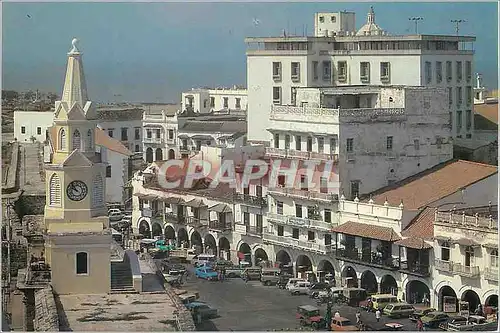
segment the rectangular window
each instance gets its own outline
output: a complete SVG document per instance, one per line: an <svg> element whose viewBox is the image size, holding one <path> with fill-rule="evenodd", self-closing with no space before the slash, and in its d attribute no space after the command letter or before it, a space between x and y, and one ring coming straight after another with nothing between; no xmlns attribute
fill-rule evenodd
<svg viewBox="0 0 500 333"><path fill-rule="evenodd" d="M420 140L416 139L414 141L414 148L415 150L419 150L420 148L419 141Z"/></svg>
<svg viewBox="0 0 500 333"><path fill-rule="evenodd" d="M210 107L213 108L215 107L215 97L210 97Z"/></svg>
<svg viewBox="0 0 500 333"><path fill-rule="evenodd" d="M295 149L299 151L301 150L301 136L296 136L295 138L295 142L296 146Z"/></svg>
<svg viewBox="0 0 500 333"><path fill-rule="evenodd" d="M273 104L277 105L281 104L281 87L273 87Z"/></svg>
<svg viewBox="0 0 500 333"><path fill-rule="evenodd" d="M137 143L135 146L135 152L139 152L140 151L140 147Z"/></svg>
<svg viewBox="0 0 500 333"><path fill-rule="evenodd" d="M353 140L355 139L351 138L348 138L346 144L346 150L348 153L353 152Z"/></svg>
<svg viewBox="0 0 500 333"><path fill-rule="evenodd" d="M337 70L338 76L337 78L339 82L345 82L347 79L347 62L345 61L339 61L337 64Z"/></svg>
<svg viewBox="0 0 500 333"><path fill-rule="evenodd" d="M279 201L277 201L276 204L277 210L277 214L279 215L283 215L283 202Z"/></svg>
<svg viewBox="0 0 500 333"><path fill-rule="evenodd" d="M318 151L319 153L323 153L324 151L324 139L323 137L319 137L318 139L317 137L318 147Z"/></svg>
<svg viewBox="0 0 500 333"><path fill-rule="evenodd" d="M168 137L171 141L174 137L174 130L170 129L168 131Z"/></svg>
<svg viewBox="0 0 500 333"><path fill-rule="evenodd" d="M308 231L308 241L314 241L315 239L315 232L313 231Z"/></svg>
<svg viewBox="0 0 500 333"><path fill-rule="evenodd" d="M471 61L466 61L466 74L465 72L467 83L470 83L472 78L472 65Z"/></svg>
<svg viewBox="0 0 500 333"><path fill-rule="evenodd" d="M449 261L450 259L450 249L448 243L443 243L441 246L441 260L444 261Z"/></svg>
<svg viewBox="0 0 500 333"><path fill-rule="evenodd" d="M203 102L203 107L206 108L207 106L207 101L205 98Z"/></svg>
<svg viewBox="0 0 500 333"><path fill-rule="evenodd" d="M357 197L359 196L359 181L351 181L351 200L353 200Z"/></svg>
<svg viewBox="0 0 500 333"><path fill-rule="evenodd" d="M150 139L152 138L152 131L151 130L147 130L146 132L147 134L147 138Z"/></svg>
<svg viewBox="0 0 500 333"><path fill-rule="evenodd" d="M182 149L186 150L188 149L187 144L188 146L188 142L187 139L183 139L182 142Z"/></svg>
<svg viewBox="0 0 500 333"><path fill-rule="evenodd" d="M452 87L448 87L448 103L450 107L453 103L453 92Z"/></svg>
<svg viewBox="0 0 500 333"><path fill-rule="evenodd" d="M331 138L330 141L330 151L333 155L336 152L337 148L337 142L336 138Z"/></svg>
<svg viewBox="0 0 500 333"><path fill-rule="evenodd" d="M109 165L107 166L106 167L106 178L111 178L111 166Z"/></svg>
<svg viewBox="0 0 500 333"><path fill-rule="evenodd" d="M388 62L381 62L380 65L380 79L382 83L389 83L390 81L390 63Z"/></svg>
<svg viewBox="0 0 500 333"><path fill-rule="evenodd" d="M26 133L26 129L25 126L21 126L21 133L24 134Z"/></svg>
<svg viewBox="0 0 500 333"><path fill-rule="evenodd" d="M143 210L144 208L144 201L141 199L139 199L139 210Z"/></svg>
<svg viewBox="0 0 500 333"><path fill-rule="evenodd" d="M329 209L325 209L324 212L324 222L329 223L331 223L332 219L331 221L331 210Z"/></svg>
<svg viewBox="0 0 500 333"><path fill-rule="evenodd" d="M279 175L278 178L278 186L283 187L285 186L285 179L286 181L285 175Z"/></svg>
<svg viewBox="0 0 500 333"><path fill-rule="evenodd" d="M277 228L277 235L279 236L283 236L284 234L284 227L281 225L280 224Z"/></svg>
<svg viewBox="0 0 500 333"><path fill-rule="evenodd" d="M292 231L292 238L297 239L299 239L299 229L297 228L293 228Z"/></svg>
<svg viewBox="0 0 500 333"><path fill-rule="evenodd" d="M281 72L282 74L281 66L281 62L273 62L273 80L277 81L281 81Z"/></svg>
<svg viewBox="0 0 500 333"><path fill-rule="evenodd" d="M113 130L108 130L108 136L112 138L113 136Z"/></svg>
<svg viewBox="0 0 500 333"><path fill-rule="evenodd" d="M331 82L331 62L329 61L324 61L322 62L323 70L323 76L322 74L323 81Z"/></svg>
<svg viewBox="0 0 500 333"><path fill-rule="evenodd" d="M313 139L312 137L308 137L307 140L307 150L308 152L312 152L313 148Z"/></svg>
<svg viewBox="0 0 500 333"><path fill-rule="evenodd" d="M466 87L466 102L467 106L470 106L472 103L472 88L473 87L470 86Z"/></svg>
<svg viewBox="0 0 500 333"><path fill-rule="evenodd" d="M462 62L460 61L456 61L456 69L457 81L459 84L462 80L463 69L462 68Z"/></svg>
<svg viewBox="0 0 500 333"><path fill-rule="evenodd" d="M199 151L201 150L201 141L199 140L197 140L195 144L196 144L196 150Z"/></svg>
<svg viewBox="0 0 500 333"><path fill-rule="evenodd" d="M223 97L223 108L228 108L228 97Z"/></svg>
<svg viewBox="0 0 500 333"><path fill-rule="evenodd" d="M121 128L121 141L128 141L128 128Z"/></svg>
<svg viewBox="0 0 500 333"><path fill-rule="evenodd" d="M319 64L318 61L314 61L312 62L313 72L313 80L318 80L319 76L318 65Z"/></svg>
<svg viewBox="0 0 500 333"><path fill-rule="evenodd" d="M88 254L85 252L78 252L76 255L76 274L88 274Z"/></svg>
<svg viewBox="0 0 500 333"><path fill-rule="evenodd" d="M263 191L262 190L262 186L258 185L256 187L256 196L260 198L262 198Z"/></svg>
<svg viewBox="0 0 500 333"><path fill-rule="evenodd" d="M462 91L462 87L456 87L457 102L457 106L461 106L463 101Z"/></svg>
<svg viewBox="0 0 500 333"><path fill-rule="evenodd" d="M248 212L244 212L243 215L243 221L244 225L248 225L246 226L250 225L250 214Z"/></svg>
<svg viewBox="0 0 500 333"><path fill-rule="evenodd" d="M319 22L322 23L324 23L324 17L322 16L319 17Z"/></svg>
<svg viewBox="0 0 500 333"><path fill-rule="evenodd" d="M300 187L302 191L303 190L307 191L308 189L308 181L306 176L305 175L301 175L301 183Z"/></svg>
<svg viewBox="0 0 500 333"><path fill-rule="evenodd" d="M135 140L140 140L140 128L135 128L134 131L134 136Z"/></svg>
<svg viewBox="0 0 500 333"><path fill-rule="evenodd" d="M456 128L457 126L457 132L461 132L460 131L462 127L462 111L458 110L460 111L457 111L456 115L457 121Z"/></svg>
<svg viewBox="0 0 500 333"><path fill-rule="evenodd" d="M438 61L437 63L436 61L436 81L437 83L441 83L442 81L442 62Z"/></svg>
<svg viewBox="0 0 500 333"><path fill-rule="evenodd" d="M452 63L451 61L447 61L446 64L446 76L447 82L451 82L452 80Z"/></svg>
<svg viewBox="0 0 500 333"><path fill-rule="evenodd" d="M361 62L360 65L360 79L362 83L369 83L370 81L370 63L368 62Z"/></svg>
<svg viewBox="0 0 500 333"><path fill-rule="evenodd" d="M386 143L386 149L390 151L393 149L393 136L387 136Z"/></svg>
<svg viewBox="0 0 500 333"><path fill-rule="evenodd" d="M259 233L262 232L263 226L263 216L260 214L256 214L256 228Z"/></svg>
<svg viewBox="0 0 500 333"><path fill-rule="evenodd" d="M291 105L296 106L296 100L297 88L295 87L291 87Z"/></svg>
<svg viewBox="0 0 500 333"><path fill-rule="evenodd" d="M290 135L286 134L288 135L285 135L285 149L290 149Z"/></svg>
<svg viewBox="0 0 500 333"><path fill-rule="evenodd" d="M280 148L280 135L278 134L274 134L274 148Z"/></svg>
<svg viewBox="0 0 500 333"><path fill-rule="evenodd" d="M241 98L236 98L235 108L238 109L242 108L241 107Z"/></svg>
<svg viewBox="0 0 500 333"><path fill-rule="evenodd" d="M453 114L450 110L449 115L449 125L450 129L452 128L453 118Z"/></svg>
<svg viewBox="0 0 500 333"><path fill-rule="evenodd" d="M41 135L42 131L42 128L41 127L37 127L37 135Z"/></svg>
<svg viewBox="0 0 500 333"><path fill-rule="evenodd" d="M247 186L243 188L243 193L246 197L247 196L250 194L250 188Z"/></svg>
<svg viewBox="0 0 500 333"><path fill-rule="evenodd" d="M326 177L320 177L320 193L328 193L328 182Z"/></svg>
<svg viewBox="0 0 500 333"><path fill-rule="evenodd" d="M292 82L300 82L300 63L298 62L292 62L291 65L291 78Z"/></svg>
<svg viewBox="0 0 500 333"><path fill-rule="evenodd" d="M295 205L296 211L296 217L298 217L302 218L302 205L297 204Z"/></svg>
<svg viewBox="0 0 500 333"><path fill-rule="evenodd" d="M428 61L426 61L425 64L425 80L426 84L430 84L432 81L432 63Z"/></svg>
<svg viewBox="0 0 500 333"><path fill-rule="evenodd" d="M316 218L315 213L315 207L311 206L308 206L307 209L307 218L310 219L314 219Z"/></svg>
<svg viewBox="0 0 500 333"><path fill-rule="evenodd" d="M159 138L157 139L161 138L161 130L159 129L154 130L156 131L156 138Z"/></svg>
<svg viewBox="0 0 500 333"><path fill-rule="evenodd" d="M331 245L332 241L331 236L331 234L325 234L324 237L325 241L325 245Z"/></svg>
<svg viewBox="0 0 500 333"><path fill-rule="evenodd" d="M469 131L471 129L472 125L472 111L470 110L466 110L466 129Z"/></svg>

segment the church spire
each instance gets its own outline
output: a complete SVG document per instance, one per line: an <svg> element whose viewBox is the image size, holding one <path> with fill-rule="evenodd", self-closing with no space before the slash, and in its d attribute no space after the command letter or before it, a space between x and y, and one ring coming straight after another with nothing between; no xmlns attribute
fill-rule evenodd
<svg viewBox="0 0 500 333"><path fill-rule="evenodd" d="M82 53L78 49L76 45L78 41L75 37L72 41L72 48L68 55L67 69L65 79L61 102L66 102L70 108L76 103L80 105L83 109L88 100L86 83L83 69L82 58L81 60Z"/></svg>
<svg viewBox="0 0 500 333"><path fill-rule="evenodd" d="M370 8L370 10L367 17L367 24L374 24L375 22L375 15L374 10L372 5Z"/></svg>

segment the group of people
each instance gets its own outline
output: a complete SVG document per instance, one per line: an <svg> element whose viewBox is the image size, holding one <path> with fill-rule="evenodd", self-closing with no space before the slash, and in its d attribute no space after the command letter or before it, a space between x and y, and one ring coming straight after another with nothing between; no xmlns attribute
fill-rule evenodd
<svg viewBox="0 0 500 333"><path fill-rule="evenodd" d="M223 267L217 270L218 276L218 280L222 282L225 280L226 276L226 269Z"/></svg>

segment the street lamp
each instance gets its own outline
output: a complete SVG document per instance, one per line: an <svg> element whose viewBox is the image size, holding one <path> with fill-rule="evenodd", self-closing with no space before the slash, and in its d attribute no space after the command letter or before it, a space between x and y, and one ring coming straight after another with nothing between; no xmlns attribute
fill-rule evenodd
<svg viewBox="0 0 500 333"><path fill-rule="evenodd" d="M450 20L452 21L450 22L455 24L455 29L457 37L459 33L460 24L462 23L465 23L466 21L467 20L460 19L456 19L454 20Z"/></svg>
<svg viewBox="0 0 500 333"><path fill-rule="evenodd" d="M418 34L418 23L419 21L423 21L425 19L422 17L411 17L410 16L409 21L413 21L415 25L415 34Z"/></svg>

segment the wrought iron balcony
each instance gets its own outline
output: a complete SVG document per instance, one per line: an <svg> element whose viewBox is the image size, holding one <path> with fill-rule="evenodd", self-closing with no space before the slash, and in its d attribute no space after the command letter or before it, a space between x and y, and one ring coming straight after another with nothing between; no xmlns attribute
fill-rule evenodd
<svg viewBox="0 0 500 333"><path fill-rule="evenodd" d="M406 274L418 276L423 277L429 277L430 275L430 269L429 265L417 264L413 262L403 261L402 260L400 267L400 271Z"/></svg>
<svg viewBox="0 0 500 333"><path fill-rule="evenodd" d="M268 213L267 218L272 222L299 227L303 227L307 228L316 229L324 231L329 231L335 224L313 219L282 215L273 213Z"/></svg>
<svg viewBox="0 0 500 333"><path fill-rule="evenodd" d="M209 229L212 230L220 232L227 232L232 231L232 228L231 223L226 222L226 223L216 220L211 220L213 221L209 221Z"/></svg>
<svg viewBox="0 0 500 333"><path fill-rule="evenodd" d="M324 153L308 151L302 151L290 149L274 148L266 148L266 155L269 157L279 158L294 159L310 160L331 161L338 162L338 154L334 153Z"/></svg>
<svg viewBox="0 0 500 333"><path fill-rule="evenodd" d="M246 225L246 234L250 235L259 236L257 237L262 237L263 233L263 227L258 226L254 226Z"/></svg>
<svg viewBox="0 0 500 333"><path fill-rule="evenodd" d="M327 245L321 244L315 241L305 241L290 237L284 236L279 236L267 232L263 233L263 242L266 243L288 247L304 250L316 253L324 254L331 253L335 248L333 244Z"/></svg>
<svg viewBox="0 0 500 333"><path fill-rule="evenodd" d="M235 193L234 196L234 200L245 204L260 207L267 207L267 198L250 195L249 194Z"/></svg>
<svg viewBox="0 0 500 333"><path fill-rule="evenodd" d="M388 257L391 255L389 254L382 254L382 257L379 253L373 252L360 252L356 249L351 249L340 248L335 251L335 255L337 259L345 261L379 268L391 270L398 270L400 266L399 263L399 258Z"/></svg>
<svg viewBox="0 0 500 333"><path fill-rule="evenodd" d="M158 138L156 137L148 138L146 137L142 139L145 144L163 144L164 142L164 141L163 137Z"/></svg>
<svg viewBox="0 0 500 333"><path fill-rule="evenodd" d="M184 216L179 216L176 214L169 212L171 213L165 213L165 221L168 223L186 224L186 220Z"/></svg>
<svg viewBox="0 0 500 333"><path fill-rule="evenodd" d="M499 273L498 268L492 268L486 267L484 270L484 275L485 279L498 282L499 279L498 278Z"/></svg>
<svg viewBox="0 0 500 333"><path fill-rule="evenodd" d="M334 201L338 201L338 194L330 193L326 193L310 191L305 189L299 189L293 188L283 187L277 186L279 187L269 188L267 193L282 195L295 198L310 200L318 200L330 202Z"/></svg>
<svg viewBox="0 0 500 333"><path fill-rule="evenodd" d="M453 272L460 276L467 277L471 278L478 277L480 273L479 266L468 266L458 263L453 263Z"/></svg>
<svg viewBox="0 0 500 333"><path fill-rule="evenodd" d="M202 219L191 216L192 217L187 217L185 218L186 224L195 227L201 227L208 226L208 220L206 219Z"/></svg>
<svg viewBox="0 0 500 333"><path fill-rule="evenodd" d="M447 272L452 272L453 270L453 264L452 262L439 259L435 259L435 267L438 271Z"/></svg>

